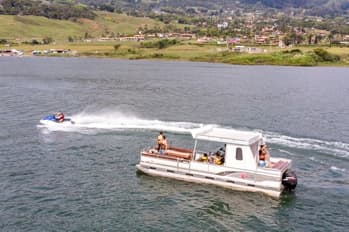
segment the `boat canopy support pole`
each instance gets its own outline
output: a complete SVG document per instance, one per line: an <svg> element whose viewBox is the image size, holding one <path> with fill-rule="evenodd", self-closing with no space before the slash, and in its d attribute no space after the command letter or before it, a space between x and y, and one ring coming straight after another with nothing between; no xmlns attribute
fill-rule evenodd
<svg viewBox="0 0 349 232"><path fill-rule="evenodd" d="M194 145L192 156L192 161L195 157L197 145L197 140L195 140Z"/></svg>
<svg viewBox="0 0 349 232"><path fill-rule="evenodd" d="M195 140L194 145L193 151L191 156L192 156L191 158L192 162L195 158L197 144L197 140ZM191 169L191 162L189 162L189 173Z"/></svg>

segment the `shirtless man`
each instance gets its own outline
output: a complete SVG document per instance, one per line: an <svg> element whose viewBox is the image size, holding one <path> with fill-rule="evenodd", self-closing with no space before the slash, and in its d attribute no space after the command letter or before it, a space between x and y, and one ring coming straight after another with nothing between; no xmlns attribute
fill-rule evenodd
<svg viewBox="0 0 349 232"><path fill-rule="evenodd" d="M164 136L162 131L160 131L158 136L157 137L157 151L159 152L162 145L163 144Z"/></svg>

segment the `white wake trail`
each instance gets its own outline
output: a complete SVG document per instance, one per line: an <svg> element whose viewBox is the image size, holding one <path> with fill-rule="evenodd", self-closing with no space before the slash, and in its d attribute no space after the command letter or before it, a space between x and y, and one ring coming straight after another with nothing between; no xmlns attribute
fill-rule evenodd
<svg viewBox="0 0 349 232"><path fill-rule="evenodd" d="M44 126L53 131L74 131L78 132L82 130L86 131L87 130L128 130L132 129L145 130L159 130L176 133L190 133L190 129L199 128L205 125L199 123L185 122L179 122L163 121L155 119L151 120L147 119L143 119L131 114L116 112L90 113L83 112L78 114L73 115L70 117L74 122L74 124L63 125L57 124L44 125L40 125L40 127Z"/></svg>
<svg viewBox="0 0 349 232"><path fill-rule="evenodd" d="M163 131L175 133L190 133L191 129L199 128L209 125L200 123L188 122L164 121L156 119L144 119L130 113L115 111L113 112L102 112L96 113L84 112L70 116L75 123L62 125L58 124L42 125L38 127L44 127L51 131L79 132L86 133L98 133L99 130L142 130ZM262 131L267 143L276 144L287 147L303 149L326 153L338 157L349 158L349 143L331 141L327 141L309 138L298 138L280 134L274 132ZM209 124L210 126L217 127L223 127L216 124ZM235 129L230 127L226 127L224 128Z"/></svg>
<svg viewBox="0 0 349 232"><path fill-rule="evenodd" d="M295 148L310 150L314 150L320 152L327 153L337 157L349 158L349 144L347 143L336 141L326 141L317 139L307 138L297 138L276 133L272 132L263 132L267 139L267 142L284 146Z"/></svg>

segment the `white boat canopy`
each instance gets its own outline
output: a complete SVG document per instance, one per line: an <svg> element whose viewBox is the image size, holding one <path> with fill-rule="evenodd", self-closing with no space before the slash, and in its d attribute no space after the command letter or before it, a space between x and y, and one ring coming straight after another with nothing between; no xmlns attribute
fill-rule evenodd
<svg viewBox="0 0 349 232"><path fill-rule="evenodd" d="M191 130L192 137L197 140L213 141L218 142L233 144L246 145L250 145L260 140L262 140L262 134L258 132L240 131L232 129L216 128L210 126L206 126L204 127Z"/></svg>

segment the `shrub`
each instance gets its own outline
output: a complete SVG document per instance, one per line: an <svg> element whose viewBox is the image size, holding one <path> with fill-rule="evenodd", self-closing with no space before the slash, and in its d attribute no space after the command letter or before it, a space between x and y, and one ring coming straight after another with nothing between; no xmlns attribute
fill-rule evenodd
<svg viewBox="0 0 349 232"><path fill-rule="evenodd" d="M301 55L302 51L299 49L291 49L293 50L288 51L290 50L282 51L282 53L289 54L287 53L295 54L300 53Z"/></svg>
<svg viewBox="0 0 349 232"><path fill-rule="evenodd" d="M44 37L43 40L43 44L51 44L54 40L50 37Z"/></svg>
<svg viewBox="0 0 349 232"><path fill-rule="evenodd" d="M116 52L121 46L121 44L116 44L112 47L114 48L114 52Z"/></svg>
<svg viewBox="0 0 349 232"><path fill-rule="evenodd" d="M175 39L171 40L167 39L163 39L153 42L152 41L146 42L142 42L141 45L142 48L154 48L163 49L176 44L179 42Z"/></svg>
<svg viewBox="0 0 349 232"><path fill-rule="evenodd" d="M0 39L0 44L7 44L9 42L5 39Z"/></svg>
<svg viewBox="0 0 349 232"><path fill-rule="evenodd" d="M313 54L314 53L316 57L314 58L318 61L323 62L332 62L339 61L340 59L340 57L338 55L332 54L325 50L321 48L317 48L313 50Z"/></svg>
<svg viewBox="0 0 349 232"><path fill-rule="evenodd" d="M129 54L137 54L137 51L134 49L130 48L127 50Z"/></svg>
<svg viewBox="0 0 349 232"><path fill-rule="evenodd" d="M303 52L299 49L293 49L289 52L292 53L294 54L295 53L301 53Z"/></svg>

